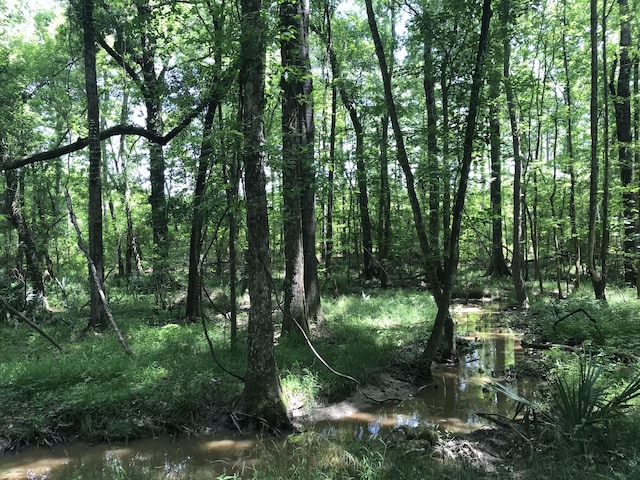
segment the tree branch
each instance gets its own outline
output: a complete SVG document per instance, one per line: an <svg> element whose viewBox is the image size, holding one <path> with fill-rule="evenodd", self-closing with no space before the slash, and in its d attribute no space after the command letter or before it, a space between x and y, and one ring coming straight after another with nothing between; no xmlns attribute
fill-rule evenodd
<svg viewBox="0 0 640 480"><path fill-rule="evenodd" d="M135 135L143 137L151 142L165 146L192 122L191 121L203 111L211 100L211 98L207 98L185 116L181 122L164 136L158 135L144 128L133 125L117 125L104 130L100 132L100 141L105 140L113 136L122 135ZM66 145L13 160L0 163L0 171L13 170L31 164L53 159L82 149L88 146L89 141L88 137L81 137L74 142Z"/></svg>

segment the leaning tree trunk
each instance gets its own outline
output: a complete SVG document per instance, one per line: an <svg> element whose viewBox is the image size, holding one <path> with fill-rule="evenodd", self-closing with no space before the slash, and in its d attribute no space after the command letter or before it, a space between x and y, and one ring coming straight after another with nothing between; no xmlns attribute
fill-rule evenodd
<svg viewBox="0 0 640 480"><path fill-rule="evenodd" d="M91 296L91 316L89 325L105 329L107 322L104 305L100 295L100 290L104 288L104 265L102 219L102 188L101 181L102 171L101 152L99 134L100 117L96 70L96 48L95 31L93 15L93 0L82 0L82 17L84 48L85 74L85 83L87 99L87 115L89 146L89 183L88 187L89 203L88 220L89 262L94 264L97 278L93 278L90 264L89 277Z"/></svg>
<svg viewBox="0 0 640 480"><path fill-rule="evenodd" d="M239 408L249 418L261 422L267 422L268 426L277 429L291 427L283 400L274 351L274 329L271 310L271 285L269 231L266 189L264 135L266 28L262 14L261 0L241 0L240 88L244 142L243 156L244 160L247 232L248 247L247 256L247 268L250 299L250 309L247 335L247 369L245 386L239 402Z"/></svg>

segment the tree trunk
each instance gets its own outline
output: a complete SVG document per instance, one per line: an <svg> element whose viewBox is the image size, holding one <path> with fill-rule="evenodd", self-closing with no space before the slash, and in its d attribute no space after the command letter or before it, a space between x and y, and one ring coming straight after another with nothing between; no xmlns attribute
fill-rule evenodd
<svg viewBox="0 0 640 480"><path fill-rule="evenodd" d="M565 102L567 109L567 130L566 145L568 161L568 167L570 179L569 206L569 210L571 229L571 242L573 246L573 256L575 272L575 288L578 289L581 284L581 277L582 261L580 240L578 236L577 227L576 200L576 190L577 176L575 170L575 161L573 143L573 105L569 72L569 67L566 37L567 24L566 17L566 0L563 3L563 28L562 37L563 61L565 77Z"/></svg>
<svg viewBox="0 0 640 480"><path fill-rule="evenodd" d="M22 214L18 192L18 176L19 174L17 170L5 170L5 177L6 184L5 197L5 214L10 224L17 230L19 243L24 252L27 269L27 276L33 289L37 296L37 301L46 307L46 296L42 263L42 258L37 249L30 228ZM6 155L5 151L4 142L0 138L0 157L4 160Z"/></svg>
<svg viewBox="0 0 640 480"><path fill-rule="evenodd" d="M592 281L595 298L605 300L606 279L596 265L595 253L596 249L596 230L598 199L598 177L599 171L598 148L598 67L597 36L598 23L597 6L597 0L590 0L590 22L591 72L590 113L591 152L590 173L589 216L589 228L588 249L587 268Z"/></svg>
<svg viewBox="0 0 640 480"><path fill-rule="evenodd" d="M388 67L383 45L379 32L371 0L366 0L365 2L369 26L371 31L383 81L386 107L392 126L396 143L397 159L404 173L409 201L411 207L416 231L428 281L436 298L440 297L442 290L437 275L437 264L432 257L432 249L424 225L422 210L416 193L414 175L408 157L405 146L403 133L400 125L393 95L390 72Z"/></svg>
<svg viewBox="0 0 640 480"><path fill-rule="evenodd" d="M636 275L634 262L635 250L635 218L634 214L635 202L633 188L633 163L631 117L631 93L630 89L631 71L631 60L629 51L631 46L631 33L628 0L618 0L620 20L620 38L619 43L620 49L619 70L617 82L617 89L613 93L616 118L616 129L618 144L618 154L622 193L624 232L623 246L624 260L624 273L625 283L634 284Z"/></svg>
<svg viewBox="0 0 640 480"><path fill-rule="evenodd" d="M89 326L97 327L103 329L108 325L103 302L100 296L100 290L104 288L104 264L102 220L102 173L101 146L99 135L100 116L96 69L96 46L93 13L94 8L93 0L82 0L82 15L84 50L85 74L85 84L87 99L87 118L89 145L89 172L88 193L89 197L88 218L89 262L93 262L97 277L94 282L91 273L91 265L89 272L89 281L91 293L91 315Z"/></svg>
<svg viewBox="0 0 640 480"><path fill-rule="evenodd" d="M202 243L202 230L205 219L205 199L206 183L209 173L213 152L212 129L218 102L213 100L207 109L204 121L200 155L193 202L193 214L190 237L188 283L185 317L187 321L194 321L202 316L201 304L201 297L202 283L200 263Z"/></svg>
<svg viewBox="0 0 640 480"><path fill-rule="evenodd" d="M391 226L390 214L391 208L391 197L389 183L388 160L388 130L389 120L388 115L383 115L381 122L380 147L380 181L378 231L378 245L379 261L381 265L380 279L382 287L388 287L388 274L385 266L389 255L390 246Z"/></svg>
<svg viewBox="0 0 640 480"><path fill-rule="evenodd" d="M440 266L442 258L442 252L440 236L440 177L437 146L437 132L435 86L432 48L433 36L428 19L424 18L422 22L422 26L424 33L423 56L424 63L423 72L423 85L427 115L427 168L429 199L429 239L432 250L436 258L434 259Z"/></svg>
<svg viewBox="0 0 640 480"><path fill-rule="evenodd" d="M489 130L491 171L490 196L492 227L492 246L490 262L486 274L490 276L509 276L510 274L504 257L502 223L502 200L501 167L501 146L499 109L498 105L500 94L500 72L495 69L491 73L491 79L489 83Z"/></svg>
<svg viewBox="0 0 640 480"><path fill-rule="evenodd" d="M483 78L484 61L488 43L488 35L491 15L491 0L484 0L483 5L480 35L471 88L464 140L463 153L458 189L456 193L454 207L452 212L451 243L442 284L442 294L436 298L438 310L432 331L420 359L424 369L424 376L431 376L430 367L436 355L446 326L448 336L445 340L445 345L455 346L455 339L449 309L459 261L459 244L462 219L470 169L472 161L478 111Z"/></svg>
<svg viewBox="0 0 640 480"><path fill-rule="evenodd" d="M260 426L265 427L262 422L267 422L267 426L276 429L291 427L283 401L274 352L274 332L271 309L271 284L269 234L265 171L264 128L265 86L266 26L263 21L261 0L241 0L240 88L244 145L243 154L244 162L248 251L247 256L247 269L250 300L251 304L247 334L248 358L245 386L239 402L239 408L252 419L260 421Z"/></svg>
<svg viewBox="0 0 640 480"><path fill-rule="evenodd" d="M307 144L307 129L314 126L307 124L306 105L310 98L305 96L305 75L307 71L305 57L308 48L305 15L304 0L287 0L280 3L280 19L282 31L290 33L281 38L281 58L283 73L280 84L282 91L282 145L283 173L282 177L285 271L283 333L298 332L298 327L309 330L305 289L305 258L303 234L302 204L304 192L308 187L303 184L303 164L313 161L309 156L309 152L313 153L312 145Z"/></svg>
<svg viewBox="0 0 640 480"><path fill-rule="evenodd" d="M512 275L517 305L522 308L528 308L529 303L523 276L523 231L522 224L523 220L522 205L522 157L520 149L520 138L519 125L513 89L510 78L510 63L511 39L507 34L511 6L508 0L503 3L502 27L504 35L504 70L503 74L511 129L514 154L513 216L513 248Z"/></svg>

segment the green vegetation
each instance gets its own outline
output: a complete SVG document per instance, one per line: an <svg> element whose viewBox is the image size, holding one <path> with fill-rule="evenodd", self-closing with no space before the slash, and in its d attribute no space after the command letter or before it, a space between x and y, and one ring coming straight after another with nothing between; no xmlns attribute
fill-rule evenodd
<svg viewBox="0 0 640 480"><path fill-rule="evenodd" d="M181 432L195 430L212 422L217 422L241 391L241 383L223 372L213 361L200 324L184 323L178 312L158 312L150 304L144 308L139 300L121 301L113 307L135 357L133 362L124 356L112 332L82 334L83 317L73 318L67 313L52 314L41 324L63 347L62 353L56 351L37 333L11 319L3 322L0 352L0 431L12 447L33 443L48 444L75 439L101 441L138 438L164 432ZM364 296L342 297L325 305L327 319L314 337L315 346L333 367L364 382L391 361L398 348L416 344L427 333L434 310L433 302L426 293L380 292ZM355 387L351 381L334 375L321 365L302 341L292 338L281 340L277 352L286 394L295 398L303 397L306 405L311 405L320 398L333 399L345 396ZM224 322L219 318L208 327L216 355L227 369L242 376L246 367L246 352L230 352Z"/></svg>
<svg viewBox="0 0 640 480"><path fill-rule="evenodd" d="M187 479L217 478L288 479L495 478L576 478L634 478L640 446L640 408L636 398L639 392L637 327L633 319L639 307L626 289L611 290L608 304L575 295L566 301L537 299L528 313L504 312L500 321L527 331L526 337L534 344L554 343L555 348L527 357L512 371L539 375L541 395L535 401L518 396L510 387L495 386L517 402L527 415L487 433L468 436L432 431L427 435L382 429L377 435L354 436L353 431L304 428L304 432L277 441L266 438L235 462L201 466L166 464L174 478ZM160 312L142 297L131 299L123 294L112 306L136 358L128 360L111 332L81 334L85 323L79 313L49 313L39 323L64 347L61 354L35 332L7 316L0 326L0 431L7 447L78 440L97 441L131 440L165 433L182 434L200 431L224 421L242 388L241 382L222 372L212 359L200 324L183 323L179 308ZM314 345L333 368L367 383L391 365L405 362L418 355L436 311L430 295L418 291L378 289L324 300L325 322L311 330ZM293 408L305 415L315 403L341 400L355 390L352 382L328 372L299 337L279 338L276 350L284 390ZM104 461L56 468L47 478L148 479L163 473L142 461L123 462L114 454ZM245 369L244 328L240 328L240 349L234 353L229 348L227 324L221 314L207 324L217 357L230 370L242 375ZM485 452L486 458L474 456L470 444ZM500 284L492 283L491 290L500 290ZM559 322L565 315L583 309Z"/></svg>

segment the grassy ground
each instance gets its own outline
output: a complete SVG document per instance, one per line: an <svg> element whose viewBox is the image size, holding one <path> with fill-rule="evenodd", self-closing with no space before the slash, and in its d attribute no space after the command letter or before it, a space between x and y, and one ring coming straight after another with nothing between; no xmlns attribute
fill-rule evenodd
<svg viewBox="0 0 640 480"><path fill-rule="evenodd" d="M181 322L179 309L158 312L152 308L152 298L112 295L114 313L136 358L126 359L111 331L81 336L87 314L70 309L41 318L39 324L64 347L60 354L37 334L7 316L0 324L0 447L10 449L29 444L51 444L79 439L95 442L147 437L163 433L196 432L225 418L243 385L220 370L211 358L201 326ZM521 425L497 430L493 438L457 439L442 436L419 442L380 437L368 439L330 438L310 432L292 437L275 449L264 446L258 466L245 471L244 478L266 479L287 478L314 479L471 478L640 478L640 410L633 406L621 415L589 428L589 436L577 443L549 427L528 429ZM402 353L419 352L419 345L426 339L436 309L428 293L409 290L374 290L322 300L326 321L314 331L315 346L335 369L367 382ZM633 291L610 289L607 304L592 301L587 291L562 301L534 297L530 312L505 314L513 327L527 331L531 341L584 347L607 367L604 377L614 396L637 373L640 344L639 304ZM327 371L300 340L279 339L277 353L284 389L290 398L303 399L307 404L344 398L354 388L350 382ZM576 372L580 352L556 349L517 369L519 374L544 375L551 391L553 375ZM245 351L230 352L225 318L217 316L208 323L217 356L228 369L242 374L245 367ZM60 478L153 478L144 473L127 471L112 462L95 471L77 470L65 471ZM497 461L475 463L463 452L473 448L459 442L487 445ZM465 280L475 291L507 291L509 284L473 287L473 280ZM206 471L173 478L213 478Z"/></svg>

